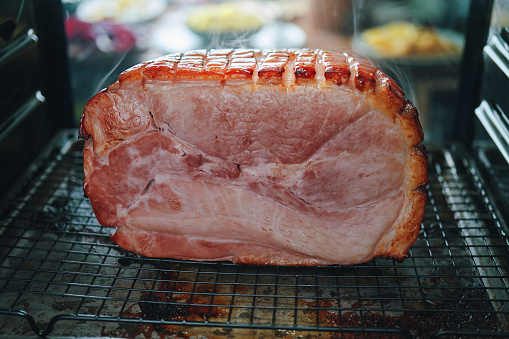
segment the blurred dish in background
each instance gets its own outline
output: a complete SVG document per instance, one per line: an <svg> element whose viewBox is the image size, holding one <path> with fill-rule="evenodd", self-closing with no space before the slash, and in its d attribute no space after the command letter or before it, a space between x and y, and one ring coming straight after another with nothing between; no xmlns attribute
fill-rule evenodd
<svg viewBox="0 0 509 339"><path fill-rule="evenodd" d="M171 20L166 24L161 25L155 29L151 37L151 44L154 49L163 54L166 54L178 52L183 52L194 49L204 48L205 46L201 37L191 31L184 24L178 24L179 16L171 16L175 17L175 21Z"/></svg>
<svg viewBox="0 0 509 339"><path fill-rule="evenodd" d="M360 53L372 58L379 59L393 58L401 61L421 63L435 63L445 61L459 60L463 45L463 36L453 31L429 27L406 22L394 22L386 25L371 28L361 33L357 39L354 39L354 48Z"/></svg>
<svg viewBox="0 0 509 339"><path fill-rule="evenodd" d="M121 25L106 22L99 24L93 24L79 20L75 17L68 17L65 22L65 28L69 46L68 54L72 58L83 58L89 56L96 48L102 52L107 53L115 53L128 51L136 47L136 36L132 31Z"/></svg>
<svg viewBox="0 0 509 339"><path fill-rule="evenodd" d="M242 34L248 32L254 32L259 30L266 22L266 18L262 17L263 10L260 4L252 2L244 2L227 2L216 4L206 5L194 8L189 13L186 20L187 27L195 33L200 35L229 34Z"/></svg>
<svg viewBox="0 0 509 339"><path fill-rule="evenodd" d="M76 15L81 21L95 23L93 22L108 21L120 24L141 23L155 18L161 14L165 9L167 5L166 0L85 0L78 5L76 11Z"/></svg>
<svg viewBox="0 0 509 339"><path fill-rule="evenodd" d="M300 27L292 23L279 20L279 13L275 10L277 3L261 3L249 1L241 1L237 2L227 2L219 4L183 8L175 13L170 13L159 20L160 24L154 31L151 39L152 47L164 54L179 52L184 52L191 49L216 48L277 48L304 47L306 40L306 35ZM207 10L211 8L215 9L211 13Z"/></svg>
<svg viewBox="0 0 509 339"><path fill-rule="evenodd" d="M297 48L304 47L307 39L305 32L297 25L289 22L278 22L268 25L263 28L253 37L251 45L255 48L262 49L293 48Z"/></svg>
<svg viewBox="0 0 509 339"><path fill-rule="evenodd" d="M75 7L75 12L67 17L65 24L69 43L69 55L73 58L83 59L97 51L108 53L128 52L135 49L145 49L150 21L161 15L167 7L167 0L84 0Z"/></svg>

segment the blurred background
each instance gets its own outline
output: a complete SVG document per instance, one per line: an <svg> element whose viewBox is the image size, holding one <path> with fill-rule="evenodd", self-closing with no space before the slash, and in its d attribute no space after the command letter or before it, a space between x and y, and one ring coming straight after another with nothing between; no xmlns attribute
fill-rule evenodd
<svg viewBox="0 0 509 339"><path fill-rule="evenodd" d="M261 49L295 48L304 47L355 53L369 59L400 84L419 110L427 140L448 139L452 129L453 118L451 113L458 100L457 96L460 62L464 45L464 34L469 5L468 0L377 0L262 0L258 1L166 0L62 0L71 71L72 89L77 122L88 99L101 89L114 82L122 71L137 63L171 53L182 52L192 49L241 47Z"/></svg>

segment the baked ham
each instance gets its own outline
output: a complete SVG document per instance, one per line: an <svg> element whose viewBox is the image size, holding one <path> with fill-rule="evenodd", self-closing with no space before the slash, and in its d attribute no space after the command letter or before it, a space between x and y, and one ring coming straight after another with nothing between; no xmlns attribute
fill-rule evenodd
<svg viewBox="0 0 509 339"><path fill-rule="evenodd" d="M403 260L417 238L425 207L427 175L427 157L422 146L423 134L416 110L395 82L370 63L347 54L305 49L269 51L243 50L196 50L181 54L173 54L137 65L123 72L116 82L93 97L86 106L81 120L80 137L85 138L84 155L84 189L99 222L105 226L117 227L111 239L124 249L146 256L205 261L232 261L237 263L283 265L359 264L378 256Z"/></svg>

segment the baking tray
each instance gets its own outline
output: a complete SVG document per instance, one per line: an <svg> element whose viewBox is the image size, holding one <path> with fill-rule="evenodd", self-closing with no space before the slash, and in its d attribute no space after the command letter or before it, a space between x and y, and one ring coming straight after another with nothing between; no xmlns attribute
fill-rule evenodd
<svg viewBox="0 0 509 339"><path fill-rule="evenodd" d="M199 334L209 338L220 337L365 337L412 338L482 336L509 336L508 239L503 222L477 167L466 151L456 144L428 146L429 160L428 200L419 238L411 250L411 256L403 262L378 258L362 265L348 266L297 267L237 265L227 262L197 262L141 257L121 249L110 241L111 228L102 227L96 220L88 200L83 197L83 183L81 144L74 143L76 132L66 131L31 168L25 182L4 202L0 217L0 337L22 336L151 337L188 337Z"/></svg>

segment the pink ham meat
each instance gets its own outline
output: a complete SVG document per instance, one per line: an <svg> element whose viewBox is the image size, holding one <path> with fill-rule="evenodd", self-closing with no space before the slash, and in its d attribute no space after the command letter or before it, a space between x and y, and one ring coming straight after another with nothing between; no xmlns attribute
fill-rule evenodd
<svg viewBox="0 0 509 339"><path fill-rule="evenodd" d="M84 150L84 189L99 222L105 226L117 227L111 239L121 247L145 256L205 261L232 261L238 263L284 265L359 264L378 256L403 260L417 237L425 206L424 187L427 181L426 154L421 144L423 135L416 110L395 82L369 63L346 54L314 50L255 51L251 50L195 50L187 53L170 55L134 66L122 73L116 82L93 97L86 106L81 120L80 137L86 139Z"/></svg>

